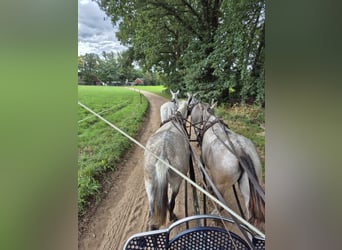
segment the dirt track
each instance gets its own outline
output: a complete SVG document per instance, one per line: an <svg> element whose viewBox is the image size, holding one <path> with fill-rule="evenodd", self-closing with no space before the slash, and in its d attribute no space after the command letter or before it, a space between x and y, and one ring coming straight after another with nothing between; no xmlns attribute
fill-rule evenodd
<svg viewBox="0 0 342 250"><path fill-rule="evenodd" d="M89 213L83 220L79 222L79 249L92 249L97 250L118 249L122 249L127 239L133 234L146 231L148 211L147 197L144 186L143 159L143 149L137 146L133 146L129 151L116 171L109 176L105 181L105 186L103 192L106 194L101 202L97 207L91 208ZM141 91L149 100L149 108L141 129L136 139L145 145L150 135L158 129L160 122L160 106L167 100L159 96L147 92ZM180 218L184 218L184 184L182 184L178 195L176 199L175 214ZM191 188L188 188L188 193L189 215L193 215ZM234 199L231 193L231 201L228 203L233 210L238 211L235 202L230 202ZM196 179L200 175L196 172ZM165 227L171 223L167 221Z"/></svg>
<svg viewBox="0 0 342 250"><path fill-rule="evenodd" d="M139 146L134 146L128 153L116 172L111 175L107 181L111 183L110 187L104 190L109 193L93 212L93 214L87 216L88 222L82 223L82 232L79 236L79 249L122 249L125 242L132 234L145 231L147 223L148 209L147 198L144 187L143 160L143 151ZM140 91L149 99L149 109L141 130L136 139L145 145L150 135L159 128L160 120L160 107L166 100L159 96L146 92ZM184 197L184 185L182 185L179 195L177 197L175 211L176 215L183 217Z"/></svg>

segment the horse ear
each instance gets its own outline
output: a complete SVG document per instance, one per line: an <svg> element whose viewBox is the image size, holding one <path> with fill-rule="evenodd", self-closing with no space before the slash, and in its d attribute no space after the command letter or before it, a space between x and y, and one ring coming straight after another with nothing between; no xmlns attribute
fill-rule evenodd
<svg viewBox="0 0 342 250"><path fill-rule="evenodd" d="M179 94L179 90L177 90L176 94L178 95Z"/></svg>
<svg viewBox="0 0 342 250"><path fill-rule="evenodd" d="M174 94L172 90L173 89L170 89L170 93L173 95Z"/></svg>
<svg viewBox="0 0 342 250"><path fill-rule="evenodd" d="M212 100L212 104L211 104L210 108L213 109L216 107L218 102L217 101L213 103L214 100Z"/></svg>
<svg viewBox="0 0 342 250"><path fill-rule="evenodd" d="M199 92L195 92L197 93L193 94L193 98L194 97L198 94L199 94Z"/></svg>

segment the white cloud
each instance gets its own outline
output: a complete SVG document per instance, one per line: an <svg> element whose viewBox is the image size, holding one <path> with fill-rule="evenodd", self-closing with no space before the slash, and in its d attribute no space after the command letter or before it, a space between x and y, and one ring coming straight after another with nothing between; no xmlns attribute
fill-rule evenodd
<svg viewBox="0 0 342 250"><path fill-rule="evenodd" d="M119 28L113 26L111 22L109 17L99 8L98 4L92 1L88 0L78 0L78 55L83 55L87 53L95 53L101 55L102 51L111 52L111 51L116 52L122 51L128 48L120 44L115 35Z"/></svg>

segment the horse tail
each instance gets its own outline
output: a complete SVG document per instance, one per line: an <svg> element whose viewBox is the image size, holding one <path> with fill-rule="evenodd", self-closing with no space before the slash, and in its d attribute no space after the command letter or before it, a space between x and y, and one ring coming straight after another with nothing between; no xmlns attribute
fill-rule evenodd
<svg viewBox="0 0 342 250"><path fill-rule="evenodd" d="M154 194L155 199L154 206L154 222L155 224L160 226L164 224L166 220L166 218L168 203L167 191L168 185L167 174L168 176L168 167L160 161L158 160L156 164L156 169L155 184L152 191Z"/></svg>
<svg viewBox="0 0 342 250"><path fill-rule="evenodd" d="M255 186L251 180L251 178L248 178L249 182L250 192L250 197L249 201L248 208L250 212L250 217L249 221L251 224L258 225L265 222L265 204L264 200L257 191ZM243 164L248 167L249 171L253 176L258 183L259 183L257 175L254 166L253 161L252 161L250 156L245 154L240 158Z"/></svg>

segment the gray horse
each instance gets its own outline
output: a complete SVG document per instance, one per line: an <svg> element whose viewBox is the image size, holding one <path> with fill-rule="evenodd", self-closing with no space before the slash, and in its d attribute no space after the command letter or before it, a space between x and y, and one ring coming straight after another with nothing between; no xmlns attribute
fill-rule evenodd
<svg viewBox="0 0 342 250"><path fill-rule="evenodd" d="M167 102L162 105L161 104L160 111L161 123L165 122L168 119L174 114L175 114L179 106L178 98L179 90L176 91L178 92L173 92L170 88L170 92L172 96L170 101Z"/></svg>
<svg viewBox="0 0 342 250"><path fill-rule="evenodd" d="M166 219L167 208L169 209L170 221L176 220L177 218L173 211L175 204L175 199L178 193L182 178L175 173L150 153L151 152L159 157L186 175L189 168L190 152L188 138L184 127L183 120L187 115L187 103L183 102L172 119L162 125L149 139L146 145L147 150L145 150L144 159L144 170L145 188L147 193L149 205L149 211L148 230L155 230L165 223ZM170 202L168 204L168 183L172 191Z"/></svg>
<svg viewBox="0 0 342 250"><path fill-rule="evenodd" d="M255 145L247 138L232 131L213 114L213 109L216 104L210 106L207 104L198 104L193 109L191 115L191 122L201 124L198 129L198 135L200 139L201 150L201 154L204 165L208 168L211 176L216 187L226 200L228 188L238 182L240 190L244 199L245 203L247 219L253 224L258 226L265 222L265 205L263 193L257 192L257 189L262 191L258 182L261 178L261 163ZM251 179L255 179L257 183L252 183Z"/></svg>
<svg viewBox="0 0 342 250"><path fill-rule="evenodd" d="M165 103L160 107L160 111L161 123L162 124L172 117L172 115L176 113L178 107L185 105L187 105L188 111L188 113L185 118L187 118L187 117L191 111L191 110L198 102L195 98L196 94L198 93L193 94L188 92L187 95L187 100L180 100L179 102L178 98L179 90L175 93L170 90L170 92L172 95L171 101L169 101Z"/></svg>

